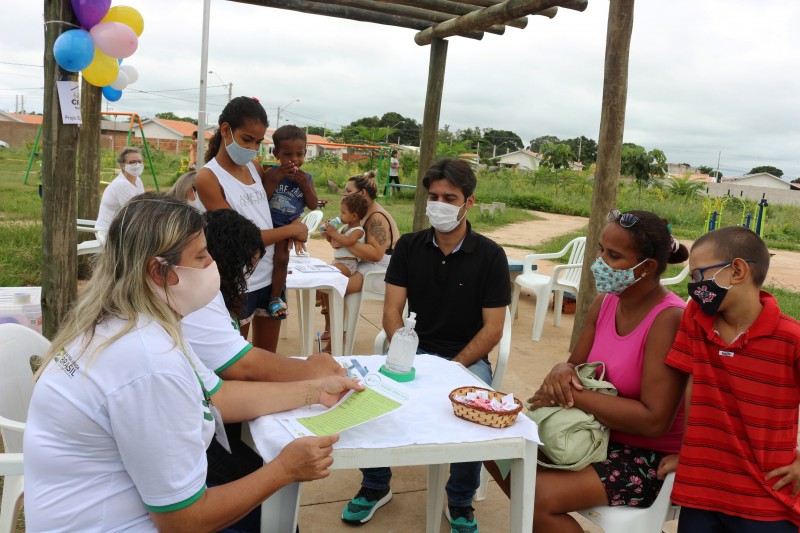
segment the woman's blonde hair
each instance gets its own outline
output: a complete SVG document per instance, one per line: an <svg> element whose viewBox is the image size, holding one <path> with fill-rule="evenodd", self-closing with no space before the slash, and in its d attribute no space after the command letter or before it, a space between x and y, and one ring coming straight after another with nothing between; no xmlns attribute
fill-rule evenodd
<svg viewBox="0 0 800 533"><path fill-rule="evenodd" d="M194 189L196 181L196 171L189 171L179 177L168 193L171 196L182 200L186 200L189 190Z"/></svg>
<svg viewBox="0 0 800 533"><path fill-rule="evenodd" d="M363 190L367 191L368 196L373 200L377 197L378 186L375 178L376 174L375 171L368 171L368 172L350 177L347 181L352 181L358 190L359 191Z"/></svg>
<svg viewBox="0 0 800 533"><path fill-rule="evenodd" d="M151 286L151 277L147 270L149 261L155 257L163 258L164 262L158 262L159 273L166 279L172 266L179 263L184 247L205 228L202 214L183 200L156 193L144 193L133 198L117 212L109 229L103 253L99 254L90 280L85 291L73 306L55 337L40 372L57 353L78 339L84 339L80 352L72 355L76 359L82 357L93 338L98 325L111 318L119 318L125 321L124 327L102 343L88 356L90 361L93 356L133 329L141 316L151 319L163 327L178 346L184 346L178 318ZM171 296L167 285L167 296Z"/></svg>

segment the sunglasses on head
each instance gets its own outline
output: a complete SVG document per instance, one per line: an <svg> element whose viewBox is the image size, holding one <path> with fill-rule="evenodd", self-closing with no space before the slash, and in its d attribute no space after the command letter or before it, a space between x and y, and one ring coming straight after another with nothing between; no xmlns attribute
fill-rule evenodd
<svg viewBox="0 0 800 533"><path fill-rule="evenodd" d="M606 217L608 222L619 221L620 225L625 228L630 228L640 220L637 216L631 213L622 213L617 209L611 209Z"/></svg>

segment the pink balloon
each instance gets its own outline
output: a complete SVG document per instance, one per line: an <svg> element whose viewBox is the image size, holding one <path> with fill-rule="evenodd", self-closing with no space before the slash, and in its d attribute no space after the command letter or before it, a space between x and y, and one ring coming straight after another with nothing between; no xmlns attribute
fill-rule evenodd
<svg viewBox="0 0 800 533"><path fill-rule="evenodd" d="M126 58L131 56L136 50L138 46L138 38L133 29L124 24L116 22L106 22L97 24L91 28L90 32L95 46L108 55L115 58Z"/></svg>
<svg viewBox="0 0 800 533"><path fill-rule="evenodd" d="M86 29L90 29L98 23L104 18L110 8L111 0L71 0L73 11L81 25Z"/></svg>

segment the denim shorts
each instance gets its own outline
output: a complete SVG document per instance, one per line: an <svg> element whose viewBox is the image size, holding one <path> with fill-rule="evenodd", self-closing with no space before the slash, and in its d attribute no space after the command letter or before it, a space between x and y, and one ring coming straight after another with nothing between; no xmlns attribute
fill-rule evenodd
<svg viewBox="0 0 800 533"><path fill-rule="evenodd" d="M252 320L253 316L269 317L268 309L268 305L271 298L272 285L267 286L247 293L242 308L239 321L241 326L247 325ZM281 295L285 303L286 301L285 289Z"/></svg>

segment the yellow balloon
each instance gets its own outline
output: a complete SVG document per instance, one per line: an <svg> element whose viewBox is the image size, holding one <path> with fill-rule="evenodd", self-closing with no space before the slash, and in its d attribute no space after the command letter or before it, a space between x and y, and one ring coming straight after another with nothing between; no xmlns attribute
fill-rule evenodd
<svg viewBox="0 0 800 533"><path fill-rule="evenodd" d="M119 72L119 65L117 59L107 55L95 47L95 51L94 58L91 64L81 72L86 81L95 86L102 87L109 85L115 81Z"/></svg>
<svg viewBox="0 0 800 533"><path fill-rule="evenodd" d="M137 37L142 35L144 27L144 23L142 15L135 8L128 6L116 6L111 8L100 22L117 22L122 23L130 27L136 33Z"/></svg>

